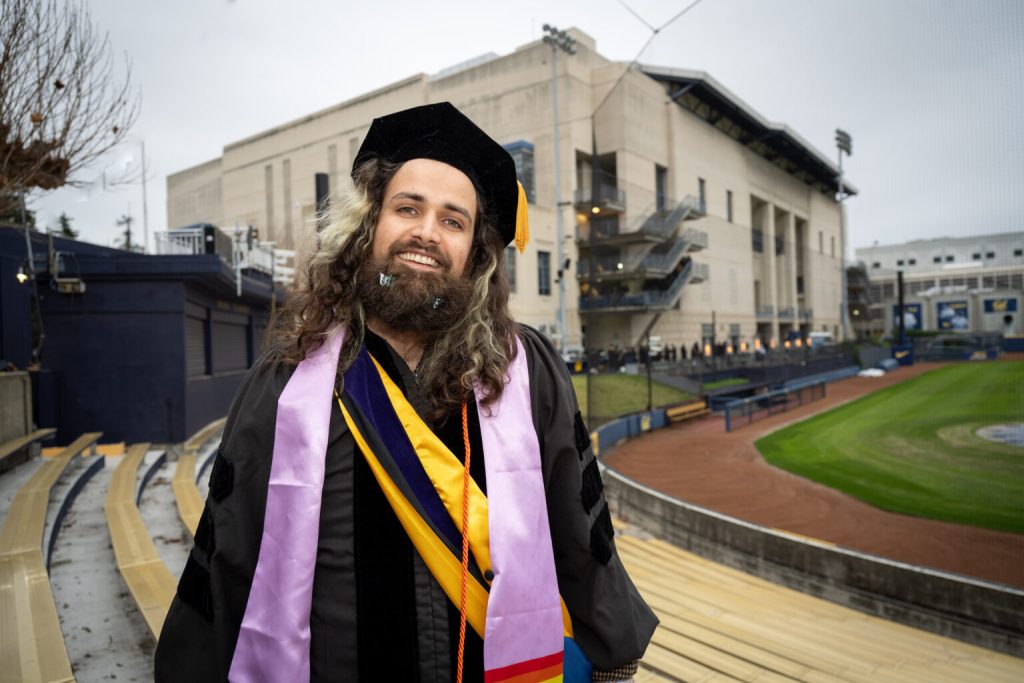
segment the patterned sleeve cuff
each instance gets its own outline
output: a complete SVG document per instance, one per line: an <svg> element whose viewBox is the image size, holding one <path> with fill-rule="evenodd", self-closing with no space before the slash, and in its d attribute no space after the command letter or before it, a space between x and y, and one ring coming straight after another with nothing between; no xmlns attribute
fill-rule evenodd
<svg viewBox="0 0 1024 683"><path fill-rule="evenodd" d="M610 670L600 670L594 669L592 673L592 681L595 683L605 683L630 679L638 672L639 660L635 660Z"/></svg>

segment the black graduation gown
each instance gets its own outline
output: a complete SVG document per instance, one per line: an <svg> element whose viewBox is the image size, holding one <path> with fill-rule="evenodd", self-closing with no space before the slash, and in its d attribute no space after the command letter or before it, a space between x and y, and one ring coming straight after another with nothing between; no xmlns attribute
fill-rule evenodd
<svg viewBox="0 0 1024 683"><path fill-rule="evenodd" d="M335 402L331 416L310 624L312 681L401 680L430 682L454 680L452 659L458 616L415 552L373 480ZM211 475L210 491L194 544L159 639L155 660L156 681L223 681L227 677L259 552L271 461L277 401L294 369L283 364L259 363L250 370L234 399ZM641 658L658 621L635 589L614 550L611 525L589 439L565 365L544 337L523 325L519 330L528 361L534 426L539 437L547 504L559 589L572 618L576 640L597 669L611 669ZM368 339L370 349L419 410L411 374L394 352L377 350ZM467 642L466 680L483 680L479 640L473 633ZM478 423L470 426L475 442L473 476L483 485ZM443 440L461 442L461 431L453 424L436 429Z"/></svg>

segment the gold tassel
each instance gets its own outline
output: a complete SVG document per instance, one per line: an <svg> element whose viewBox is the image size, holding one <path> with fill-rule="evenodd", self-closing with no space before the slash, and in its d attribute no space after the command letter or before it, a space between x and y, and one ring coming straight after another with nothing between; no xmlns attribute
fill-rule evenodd
<svg viewBox="0 0 1024 683"><path fill-rule="evenodd" d="M518 201L516 217L516 225L514 241L520 254L524 253L529 239L528 202L525 191L521 183L517 181L518 189Z"/></svg>

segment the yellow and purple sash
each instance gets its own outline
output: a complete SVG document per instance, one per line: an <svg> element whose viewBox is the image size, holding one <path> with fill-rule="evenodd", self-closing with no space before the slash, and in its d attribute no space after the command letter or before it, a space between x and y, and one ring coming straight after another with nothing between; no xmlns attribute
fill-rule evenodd
<svg viewBox="0 0 1024 683"><path fill-rule="evenodd" d="M572 663L580 663L567 612L558 594L537 436L533 427L526 356L517 339L518 352L509 369L509 380L500 401L479 411L489 498L471 480L469 536L472 559L468 586L467 621L483 637L485 674L487 683L563 681L563 646ZM309 618L331 397L343 334L339 331L299 365L279 399L275 439L263 535L258 562L229 675L231 681L309 680ZM459 603L461 571L462 464L426 425L364 348L345 376L345 393L338 400L349 428L395 513L433 575L455 604ZM565 672L567 682L578 667L571 663Z"/></svg>

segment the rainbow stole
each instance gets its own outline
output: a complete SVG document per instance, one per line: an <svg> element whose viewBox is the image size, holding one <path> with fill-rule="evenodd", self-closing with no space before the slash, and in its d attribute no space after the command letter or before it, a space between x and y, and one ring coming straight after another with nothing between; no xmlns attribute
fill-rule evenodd
<svg viewBox="0 0 1024 683"><path fill-rule="evenodd" d="M572 638L571 620L558 594L537 439L532 420L525 353L520 344L502 399L486 409L478 406L490 500L470 479L468 532L471 558L467 589L467 622L483 639L486 683L589 680L589 667ZM425 424L393 382L364 348L345 376L344 395L337 398L348 427L393 510L423 560L453 604L459 605L461 596L461 530L464 465ZM570 655L563 680L566 649Z"/></svg>

